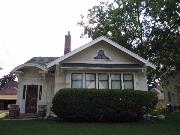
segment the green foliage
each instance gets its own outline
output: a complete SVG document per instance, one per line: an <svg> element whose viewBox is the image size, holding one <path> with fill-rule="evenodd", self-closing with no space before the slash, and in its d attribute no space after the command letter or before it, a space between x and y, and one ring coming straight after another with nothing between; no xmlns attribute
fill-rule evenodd
<svg viewBox="0 0 180 135"><path fill-rule="evenodd" d="M106 2L102 2L97 6L95 6L88 10L87 16L81 16L81 20L77 23L84 28L84 33L83 31L82 36L87 35L93 39L103 35L109 38L123 46L127 48L155 64L157 67L156 71L149 69L148 72L148 82L149 84L156 79L161 78L161 82L167 78L166 75L175 64L175 56L176 46L175 42L177 37L177 20L178 20L176 11L177 9L177 1L169 0L115 0L111 3Z"/></svg>
<svg viewBox="0 0 180 135"><path fill-rule="evenodd" d="M4 75L1 79L0 77L0 89L4 87L5 84L11 81L14 81L16 77L16 75L12 74L6 74L8 75Z"/></svg>
<svg viewBox="0 0 180 135"><path fill-rule="evenodd" d="M176 43L177 48L176 51L176 71L179 72L180 70L180 1L178 0L178 8L177 12L178 16L178 24L177 22L178 27L178 31Z"/></svg>
<svg viewBox="0 0 180 135"><path fill-rule="evenodd" d="M132 121L140 119L144 113L147 113L152 110L155 106L157 102L157 97L154 93L142 91L135 90L106 90L86 89L63 89L58 91L55 95L53 99L53 111L57 114L59 118L63 119L65 121L78 121L101 122L108 121L112 122L123 121Z"/></svg>

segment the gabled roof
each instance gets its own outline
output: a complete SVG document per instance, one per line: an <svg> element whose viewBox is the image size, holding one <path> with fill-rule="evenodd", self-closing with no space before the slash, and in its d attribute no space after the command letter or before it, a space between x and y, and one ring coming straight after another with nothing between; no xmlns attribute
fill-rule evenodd
<svg viewBox="0 0 180 135"><path fill-rule="evenodd" d="M61 57L34 57L23 64L20 65L13 69L11 72L14 72L24 67L36 67L44 71L48 71L48 67L49 68L68 58L72 56L89 47L92 46L97 43L101 41L104 41L117 48L118 49L131 56L145 64L145 65L150 67L154 69L156 68L156 66L147 60L146 60L138 55L129 50L122 46L107 38L103 36L100 37L78 48L73 51L70 52L66 54Z"/></svg>
<svg viewBox="0 0 180 135"><path fill-rule="evenodd" d="M122 46L107 38L103 36L102 36L98 38L78 48L73 51L72 51L57 59L49 63L48 62L47 68L49 68L56 64L57 64L62 61L74 55L87 48L94 45L95 44L101 41L104 41L115 47L120 50L128 54L138 60L145 64L145 65L150 67L154 69L156 68L156 66L147 60L146 60L138 55L129 50Z"/></svg>
<svg viewBox="0 0 180 135"><path fill-rule="evenodd" d="M59 58L60 57L34 57L32 58L23 64L18 66L11 71L12 72L18 71L17 70L22 68L25 67L36 67L43 70L43 71L47 71L47 67L48 63L49 63Z"/></svg>

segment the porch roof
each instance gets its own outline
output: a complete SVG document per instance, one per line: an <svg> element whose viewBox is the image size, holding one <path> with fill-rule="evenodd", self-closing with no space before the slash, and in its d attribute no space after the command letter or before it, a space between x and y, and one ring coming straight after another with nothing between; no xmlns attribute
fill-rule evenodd
<svg viewBox="0 0 180 135"><path fill-rule="evenodd" d="M32 64L37 64L43 67L46 67L48 64L49 63L59 58L60 57L34 57L32 58L26 62L24 63L27 64L32 63L30 64L34 63Z"/></svg>
<svg viewBox="0 0 180 135"><path fill-rule="evenodd" d="M32 58L23 64L18 66L11 71L13 73L14 73L20 69L26 67L36 67L41 69L45 71L47 71L47 67L48 63L49 63L59 58L60 57L34 57Z"/></svg>

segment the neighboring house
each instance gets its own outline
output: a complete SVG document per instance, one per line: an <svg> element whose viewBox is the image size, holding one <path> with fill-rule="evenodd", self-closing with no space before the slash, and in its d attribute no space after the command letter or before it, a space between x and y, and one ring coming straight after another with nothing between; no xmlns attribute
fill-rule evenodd
<svg viewBox="0 0 180 135"><path fill-rule="evenodd" d="M6 83L2 89L0 91L0 110L8 110L8 105L12 104L16 104L17 94L17 89L18 83L15 81L11 81L7 83Z"/></svg>
<svg viewBox="0 0 180 135"><path fill-rule="evenodd" d="M157 96L158 98L158 102L156 106L156 109L161 109L159 110L165 109L165 107L164 94L163 89L160 84L156 83L155 83L150 90L150 91L154 92Z"/></svg>
<svg viewBox="0 0 180 135"><path fill-rule="evenodd" d="M174 106L175 105L180 105L180 72L173 72L169 78L168 79L168 85L164 88L164 92L165 102L166 104L170 104Z"/></svg>
<svg viewBox="0 0 180 135"><path fill-rule="evenodd" d="M20 113L36 113L39 105L47 105L47 112L49 114L52 102L52 99L56 92L63 88L85 88L108 89L132 89L146 91L148 90L147 81L146 69L149 67L155 69L156 66L141 57L118 44L102 36L88 43L73 51L71 51L71 37L69 32L65 37L65 43L64 56L60 57L35 57L31 59L25 63L19 66L11 71L16 74L18 78L19 86L17 98L17 103L20 107Z"/></svg>
<svg viewBox="0 0 180 135"><path fill-rule="evenodd" d="M155 83L157 84L154 84L152 88L149 90L151 91L155 93L156 93L157 96L159 101L164 101L164 97L163 88L159 85L161 84Z"/></svg>

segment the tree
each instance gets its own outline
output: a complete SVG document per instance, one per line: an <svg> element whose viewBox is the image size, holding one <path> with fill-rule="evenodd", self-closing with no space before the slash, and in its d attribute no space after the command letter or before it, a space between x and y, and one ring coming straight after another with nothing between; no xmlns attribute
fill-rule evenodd
<svg viewBox="0 0 180 135"><path fill-rule="evenodd" d="M127 48L153 63L158 67L155 71L148 68L148 85L158 79L162 82L165 80L169 70L175 65L175 56L176 46L175 42L177 37L177 16L176 12L177 8L177 1L171 0L115 0L111 3L105 2L100 2L100 4L89 9L86 17L81 14L81 20L77 23L85 29L81 36L89 35L87 36L93 39L103 35L107 37Z"/></svg>
<svg viewBox="0 0 180 135"><path fill-rule="evenodd" d="M4 75L1 79L0 77L0 89L2 89L5 85L6 84L11 81L14 81L16 77L16 75L12 74L6 74L8 75Z"/></svg>
<svg viewBox="0 0 180 135"><path fill-rule="evenodd" d="M177 9L178 21L177 25L178 27L177 39L176 44L177 47L176 52L176 64L175 62L176 67L176 71L179 72L180 70L180 0L177 0L177 4L178 10Z"/></svg>

